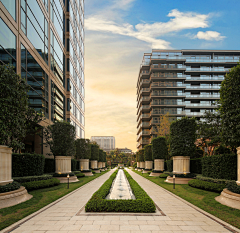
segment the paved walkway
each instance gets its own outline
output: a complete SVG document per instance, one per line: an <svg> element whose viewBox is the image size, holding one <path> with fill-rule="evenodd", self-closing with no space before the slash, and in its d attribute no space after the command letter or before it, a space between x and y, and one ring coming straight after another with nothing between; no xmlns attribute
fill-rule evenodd
<svg viewBox="0 0 240 233"><path fill-rule="evenodd" d="M129 170L128 170L131 175L151 197L153 200L161 209L166 216L135 216L127 214L105 216L102 214L97 214L93 216L76 215L79 211L86 203L94 192L106 181L113 171L107 173L64 197L52 204L39 211L15 224L1 232L9 232L10 229L20 224L20 226L11 232L16 233L54 233L58 232L63 233L115 233L119 232L130 233L211 233L230 233L233 228L224 222L216 218L192 205L139 175ZM235 228L235 233L240 231ZM225 224L230 230L224 227Z"/></svg>

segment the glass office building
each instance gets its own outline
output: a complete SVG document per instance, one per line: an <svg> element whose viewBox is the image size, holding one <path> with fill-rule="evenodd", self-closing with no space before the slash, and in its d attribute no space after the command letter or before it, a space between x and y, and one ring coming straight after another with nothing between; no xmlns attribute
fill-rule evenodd
<svg viewBox="0 0 240 233"><path fill-rule="evenodd" d="M65 120L71 122L76 128L76 137L80 138L84 138L84 114L84 91L84 0L0 0L0 64L12 64L16 72L26 79L31 88L28 93L29 97L29 105L35 109L44 112L45 120L40 124L44 126L51 124L56 120ZM36 137L28 148L29 152L34 150L39 153L44 153L44 148L37 148Z"/></svg>
<svg viewBox="0 0 240 233"><path fill-rule="evenodd" d="M151 143L151 139L156 137L156 127L160 122L160 115L169 113L170 120L174 120L179 119L184 116L200 119L206 109L210 111L214 111L214 102L220 98L219 89L225 74L229 72L230 68L236 65L240 58L240 51L216 50L152 50L152 53L145 53L143 57L143 61L140 68L137 85L137 148L141 149L147 144Z"/></svg>

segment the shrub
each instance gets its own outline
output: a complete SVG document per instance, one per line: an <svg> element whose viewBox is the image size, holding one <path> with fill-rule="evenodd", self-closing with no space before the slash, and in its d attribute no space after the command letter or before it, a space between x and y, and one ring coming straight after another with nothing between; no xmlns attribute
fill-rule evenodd
<svg viewBox="0 0 240 233"><path fill-rule="evenodd" d="M167 171L172 172L173 170L173 160L168 160L166 161L167 167Z"/></svg>
<svg viewBox="0 0 240 233"><path fill-rule="evenodd" d="M65 173L61 174L57 173L55 173L54 172L53 177L67 177L68 174L70 175L68 176L75 176L75 174L74 173Z"/></svg>
<svg viewBox="0 0 240 233"><path fill-rule="evenodd" d="M240 194L240 185L239 187L236 183L236 181L229 181L226 186L228 190L235 193Z"/></svg>
<svg viewBox="0 0 240 233"><path fill-rule="evenodd" d="M76 170L80 170L80 161L77 161L76 168Z"/></svg>
<svg viewBox="0 0 240 233"><path fill-rule="evenodd" d="M92 174L95 174L97 172L93 171L92 170Z"/></svg>
<svg viewBox="0 0 240 233"><path fill-rule="evenodd" d="M168 176L168 174L162 173L163 174L159 175L159 178L167 178Z"/></svg>
<svg viewBox="0 0 240 233"><path fill-rule="evenodd" d="M209 191L218 192L216 193L221 193L224 188L226 187L225 184L220 184L204 181L196 179L192 179L194 180L190 180L188 183L189 186L205 190Z"/></svg>
<svg viewBox="0 0 240 233"><path fill-rule="evenodd" d="M16 181L12 181L14 182L1 186L0 187L0 193L10 192L15 190L19 189L21 185L17 182Z"/></svg>
<svg viewBox="0 0 240 233"><path fill-rule="evenodd" d="M12 155L12 175L13 177L32 176L39 176L43 174L44 170L45 157L43 155L35 154L24 153L20 154L14 153Z"/></svg>
<svg viewBox="0 0 240 233"><path fill-rule="evenodd" d="M237 178L237 155L233 154L229 154L227 155L216 155L202 158L202 175L206 177L209 177L219 179L236 180Z"/></svg>
<svg viewBox="0 0 240 233"><path fill-rule="evenodd" d="M153 159L164 159L166 158L168 154L168 150L166 142L166 138L164 137L157 137L152 140L152 149Z"/></svg>
<svg viewBox="0 0 240 233"><path fill-rule="evenodd" d="M77 139L76 141L75 139L76 151L76 159L90 159L91 157L91 147L90 140L88 139Z"/></svg>
<svg viewBox="0 0 240 233"><path fill-rule="evenodd" d="M203 149L197 148L194 156L192 156L190 157L194 159L195 158L202 158L204 153L204 151L202 150Z"/></svg>
<svg viewBox="0 0 240 233"><path fill-rule="evenodd" d="M76 174L77 178L85 177L85 174L81 173L77 173L79 174Z"/></svg>
<svg viewBox="0 0 240 233"><path fill-rule="evenodd" d="M46 180L34 181L30 182L22 183L22 187L23 185L28 191L44 188L55 186L60 184L60 181L58 179L54 178Z"/></svg>
<svg viewBox="0 0 240 233"><path fill-rule="evenodd" d="M203 177L202 175L198 175L197 174L196 179L209 182L220 184L225 184L226 186L228 182L232 180L220 179L216 179L208 177Z"/></svg>
<svg viewBox="0 0 240 233"><path fill-rule="evenodd" d="M35 176L19 177L14 177L13 180L19 183L23 183L35 181L44 180L52 179L52 175L43 175L41 176Z"/></svg>
<svg viewBox="0 0 240 233"><path fill-rule="evenodd" d="M150 143L149 145L145 145L144 148L144 161L152 161L153 160L152 151L152 146Z"/></svg>
<svg viewBox="0 0 240 233"><path fill-rule="evenodd" d="M202 159L200 158L196 158L198 159L190 159L190 172L193 173L202 174Z"/></svg>
<svg viewBox="0 0 240 233"><path fill-rule="evenodd" d="M116 176L118 170L116 170L110 177L100 188L98 191L94 193L89 202L86 204L85 209L86 212L141 212L145 212L143 213L150 212L148 213L155 212L156 208L153 201L151 199L146 193L129 174L125 171L124 171L126 176L128 180L134 195L135 195L135 200L131 199L127 200L108 200L104 198L108 195L108 194L111 188L112 183Z"/></svg>
<svg viewBox="0 0 240 233"><path fill-rule="evenodd" d="M139 161L137 162L144 162L144 147L142 150L141 148L138 152L138 157Z"/></svg>
<svg viewBox="0 0 240 233"><path fill-rule="evenodd" d="M97 160L98 162L99 158L99 146L96 144L91 144L91 160Z"/></svg>
<svg viewBox="0 0 240 233"><path fill-rule="evenodd" d="M137 166L137 162L134 162L132 166L134 168L138 167Z"/></svg>
<svg viewBox="0 0 240 233"><path fill-rule="evenodd" d="M191 118L183 117L182 119L174 121L172 123L170 126L170 150L171 156L190 156L194 154L195 154L196 148L195 144L194 144L196 140L196 132L197 126L195 118Z"/></svg>
<svg viewBox="0 0 240 233"><path fill-rule="evenodd" d="M76 166L77 168L77 160L73 159L71 159L71 169L72 171L76 171L77 170Z"/></svg>
<svg viewBox="0 0 240 233"><path fill-rule="evenodd" d="M47 158L45 158L44 173L54 173L55 171L55 159Z"/></svg>
<svg viewBox="0 0 240 233"><path fill-rule="evenodd" d="M227 154L231 154L231 150L222 144L221 145L215 148L214 151L216 155Z"/></svg>

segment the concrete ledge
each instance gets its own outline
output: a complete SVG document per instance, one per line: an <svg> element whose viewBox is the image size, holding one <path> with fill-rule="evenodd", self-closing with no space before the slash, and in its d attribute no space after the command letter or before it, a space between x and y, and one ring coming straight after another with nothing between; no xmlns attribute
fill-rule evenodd
<svg viewBox="0 0 240 233"><path fill-rule="evenodd" d="M4 193L0 193L0 209L8 207L13 206L26 201L32 198L32 195L28 194L27 189L26 191L25 187L21 186L19 189L9 192Z"/></svg>
<svg viewBox="0 0 240 233"><path fill-rule="evenodd" d="M240 209L240 194L237 194L230 191L226 188L221 192L221 195L216 197L215 196L215 200L222 204L236 209Z"/></svg>
<svg viewBox="0 0 240 233"><path fill-rule="evenodd" d="M59 182L61 183L68 183L68 178L66 177L53 177L55 178L61 181ZM76 176L70 176L69 181L69 183L78 182L79 181Z"/></svg>
<svg viewBox="0 0 240 233"><path fill-rule="evenodd" d="M81 172L86 175L84 176L93 176L93 173L91 172Z"/></svg>
<svg viewBox="0 0 240 233"><path fill-rule="evenodd" d="M163 174L163 172L159 173L151 172L152 173L148 176L160 176L158 175Z"/></svg>
<svg viewBox="0 0 240 233"><path fill-rule="evenodd" d="M175 184L188 184L189 181L193 179L191 178L182 178L176 177L175 180ZM168 183L173 183L173 177L169 176L168 176L166 180L164 181Z"/></svg>

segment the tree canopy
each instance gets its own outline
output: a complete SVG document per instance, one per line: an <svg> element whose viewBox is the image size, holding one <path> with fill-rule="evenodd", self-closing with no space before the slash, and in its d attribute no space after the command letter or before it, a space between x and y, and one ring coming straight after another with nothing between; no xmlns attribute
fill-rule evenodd
<svg viewBox="0 0 240 233"><path fill-rule="evenodd" d="M75 143L76 147L76 159L90 159L91 157L91 149L90 140L88 139L76 139Z"/></svg>
<svg viewBox="0 0 240 233"><path fill-rule="evenodd" d="M167 143L166 142L166 138L164 137L157 137L152 140L152 145L153 159L167 159L168 151Z"/></svg>

